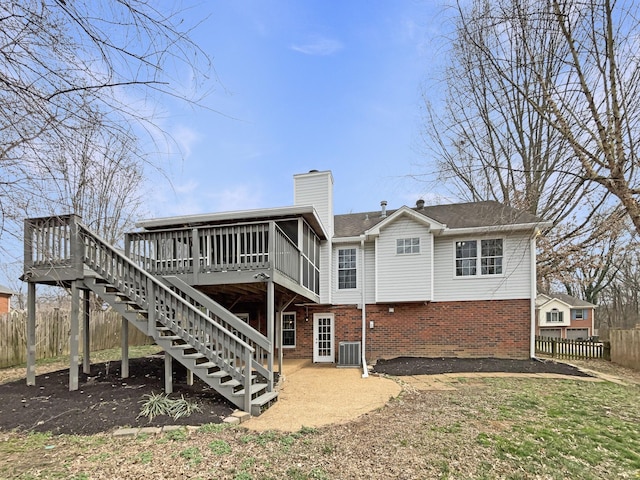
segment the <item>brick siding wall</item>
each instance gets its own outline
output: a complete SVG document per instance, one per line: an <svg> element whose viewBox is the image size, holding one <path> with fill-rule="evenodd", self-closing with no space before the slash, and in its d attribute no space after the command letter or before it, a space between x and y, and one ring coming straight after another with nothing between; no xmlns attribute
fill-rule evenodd
<svg viewBox="0 0 640 480"><path fill-rule="evenodd" d="M366 356L369 363L378 359L404 356L481 358L490 357L524 359L530 356L530 301L526 299L516 300L473 301L367 305L367 347ZM305 321L305 309L297 309L296 349L283 349L284 358L313 358L313 313L332 313L335 317L335 338L336 362L339 342L361 340L362 313L355 305L326 307L308 307L308 321ZM369 321L374 321L374 328L369 328Z"/></svg>
<svg viewBox="0 0 640 480"><path fill-rule="evenodd" d="M6 296L0 296L0 314L4 313L8 313L9 309L9 301L10 297Z"/></svg>

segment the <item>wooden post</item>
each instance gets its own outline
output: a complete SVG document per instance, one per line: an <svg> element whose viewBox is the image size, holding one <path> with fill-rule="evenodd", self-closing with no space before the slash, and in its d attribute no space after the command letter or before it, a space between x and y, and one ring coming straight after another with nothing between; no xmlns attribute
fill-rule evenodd
<svg viewBox="0 0 640 480"><path fill-rule="evenodd" d="M267 336L271 346L271 350L268 355L268 364L267 366L269 374L269 378L267 380L267 391L273 391L274 375L273 377L274 359L274 350L275 344L274 337L275 318L274 320L275 297L275 290L273 280L271 277L267 283Z"/></svg>
<svg viewBox="0 0 640 480"><path fill-rule="evenodd" d="M83 373L90 374L90 304L90 291L84 288L83 293L83 362Z"/></svg>
<svg viewBox="0 0 640 480"><path fill-rule="evenodd" d="M129 323L127 319L123 316L121 320L122 324L121 325L121 378L129 378L129 350L128 346L129 340Z"/></svg>
<svg viewBox="0 0 640 480"><path fill-rule="evenodd" d="M147 335L155 339L157 334L156 325L156 299L155 286L151 278L152 277L148 277L147 284L147 319L148 323L147 328Z"/></svg>
<svg viewBox="0 0 640 480"><path fill-rule="evenodd" d="M192 231L192 267L193 281L195 285L199 283L200 257L200 247L198 229L194 228Z"/></svg>
<svg viewBox="0 0 640 480"><path fill-rule="evenodd" d="M78 390L79 358L79 317L80 303L78 283L78 280L73 280L71 284L72 295L70 323L70 359L69 382L69 390L72 391Z"/></svg>
<svg viewBox="0 0 640 480"><path fill-rule="evenodd" d="M187 370L187 384L188 386L192 386L194 382L193 371L191 370Z"/></svg>
<svg viewBox="0 0 640 480"><path fill-rule="evenodd" d="M164 367L165 393L169 394L173 393L172 372L172 358L170 354L165 351L164 356L165 360L164 363Z"/></svg>
<svg viewBox="0 0 640 480"><path fill-rule="evenodd" d="M81 218L74 214L70 216L69 224L70 228L70 234L71 238L70 249L71 262L79 278L83 276L84 262L84 243L80 237L78 221L79 222Z"/></svg>
<svg viewBox="0 0 640 480"><path fill-rule="evenodd" d="M36 383L36 330L36 284L33 282L28 282L27 309L28 313L27 322L27 385L34 386Z"/></svg>
<svg viewBox="0 0 640 480"><path fill-rule="evenodd" d="M278 358L278 373L282 376L283 354L282 344L283 328L283 311L278 311L277 315L279 322L279 326L277 336Z"/></svg>

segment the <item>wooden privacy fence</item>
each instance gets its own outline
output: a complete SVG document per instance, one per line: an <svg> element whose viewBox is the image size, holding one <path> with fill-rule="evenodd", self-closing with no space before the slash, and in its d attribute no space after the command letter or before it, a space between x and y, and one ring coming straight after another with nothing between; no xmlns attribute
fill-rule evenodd
<svg viewBox="0 0 640 480"><path fill-rule="evenodd" d="M36 359L50 358L69 354L70 312L57 310L49 312L37 312L36 317ZM26 313L0 314L0 368L18 365L26 362L26 335L27 317ZM94 351L120 347L121 316L113 311L97 311L90 314L90 350ZM129 328L129 345L140 345L151 344L153 340L135 328Z"/></svg>
<svg viewBox="0 0 640 480"><path fill-rule="evenodd" d="M616 363L633 369L640 370L640 328L634 329L610 329L609 336L611 344L611 360Z"/></svg>
<svg viewBox="0 0 640 480"><path fill-rule="evenodd" d="M600 342L576 340L537 336L535 338L535 349L537 354L542 354L549 355L555 358L575 359L598 358L610 359L610 348L607 342Z"/></svg>

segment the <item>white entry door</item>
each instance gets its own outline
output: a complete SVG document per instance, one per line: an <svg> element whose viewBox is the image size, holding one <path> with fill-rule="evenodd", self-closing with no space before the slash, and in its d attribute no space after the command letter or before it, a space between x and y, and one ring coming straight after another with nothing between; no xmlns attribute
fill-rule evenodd
<svg viewBox="0 0 640 480"><path fill-rule="evenodd" d="M335 362L334 347L334 314L314 314L313 320L314 334L314 341L313 362L322 362L331 363Z"/></svg>

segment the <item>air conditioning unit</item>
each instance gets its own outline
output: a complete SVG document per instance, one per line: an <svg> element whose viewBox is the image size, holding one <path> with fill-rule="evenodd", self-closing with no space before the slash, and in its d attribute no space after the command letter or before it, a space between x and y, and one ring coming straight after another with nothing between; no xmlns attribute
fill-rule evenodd
<svg viewBox="0 0 640 480"><path fill-rule="evenodd" d="M361 342L339 342L338 363L337 367L359 367L361 363Z"/></svg>

